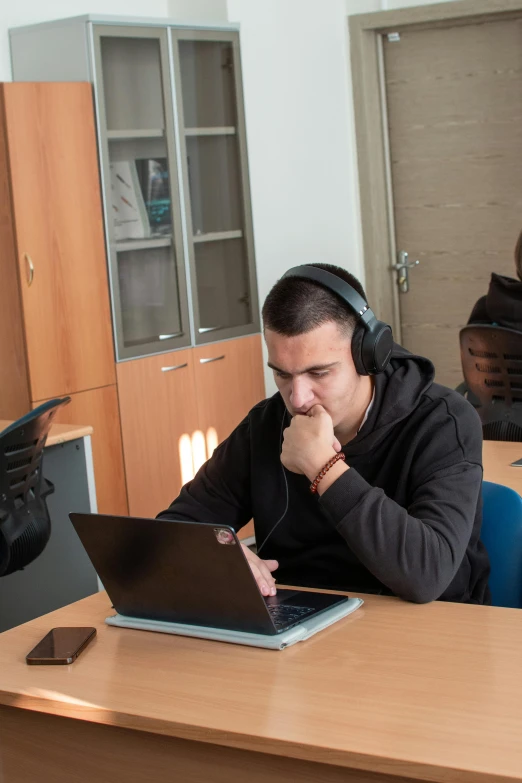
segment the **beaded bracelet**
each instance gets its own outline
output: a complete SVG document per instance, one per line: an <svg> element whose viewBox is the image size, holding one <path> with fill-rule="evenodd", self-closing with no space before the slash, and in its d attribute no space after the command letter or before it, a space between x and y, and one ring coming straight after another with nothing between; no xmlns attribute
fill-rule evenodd
<svg viewBox="0 0 522 783"><path fill-rule="evenodd" d="M317 489L318 484L325 475L330 468L339 460L345 461L346 458L344 452L339 452L326 463L325 465L311 484L310 487L310 491L315 494L318 490Z"/></svg>

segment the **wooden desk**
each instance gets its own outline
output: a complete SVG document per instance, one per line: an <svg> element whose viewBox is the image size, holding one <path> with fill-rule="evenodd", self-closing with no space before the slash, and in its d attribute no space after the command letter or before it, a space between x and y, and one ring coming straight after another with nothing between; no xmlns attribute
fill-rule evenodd
<svg viewBox="0 0 522 783"><path fill-rule="evenodd" d="M522 611L445 603L413 605L394 598L368 596L362 609L308 641L280 652L108 627L102 621L111 611L106 593L101 593L0 635L0 706L0 766L3 783L71 783L114 783L121 781L175 781L181 783L333 783L419 780L478 783L522 780ZM96 625L99 636L72 666L26 667L24 656L49 628L60 625Z"/></svg>
<svg viewBox="0 0 522 783"><path fill-rule="evenodd" d="M68 515L70 511L96 512L97 508L91 445L92 426L52 424L45 446L43 469L43 475L55 485L55 491L46 499L51 520L51 537L43 553L23 570L0 579L0 632L1 632L98 591L98 581L94 569L70 523ZM12 422L0 420L0 432Z"/></svg>
<svg viewBox="0 0 522 783"><path fill-rule="evenodd" d="M73 425L54 423L51 426L46 443L46 447L63 443L90 435L92 434L93 430L92 426ZM14 422L10 420L0 420L0 433Z"/></svg>
<svg viewBox="0 0 522 783"><path fill-rule="evenodd" d="M522 458L522 443L512 442L484 441L483 446L483 455L484 479L511 487L522 496L522 467L511 467L511 463Z"/></svg>

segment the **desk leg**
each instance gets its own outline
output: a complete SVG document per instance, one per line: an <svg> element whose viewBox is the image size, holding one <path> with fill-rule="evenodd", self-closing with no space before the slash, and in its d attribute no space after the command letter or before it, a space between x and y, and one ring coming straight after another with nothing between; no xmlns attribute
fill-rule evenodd
<svg viewBox="0 0 522 783"><path fill-rule="evenodd" d="M83 437L87 484L89 499L90 511L93 513L97 513L97 503L94 468L91 437L92 436L88 435Z"/></svg>
<svg viewBox="0 0 522 783"><path fill-rule="evenodd" d="M89 435L84 437L85 461L88 492L89 496L90 510L93 514L98 512L97 504L94 468L92 449L91 436ZM98 591L102 591L105 589L98 575L97 578Z"/></svg>
<svg viewBox="0 0 522 783"><path fill-rule="evenodd" d="M342 783L411 783L407 778L382 776L350 769L220 746L65 718L9 707L0 707L0 782L7 783L89 783L167 783ZM110 722L110 712L100 717Z"/></svg>

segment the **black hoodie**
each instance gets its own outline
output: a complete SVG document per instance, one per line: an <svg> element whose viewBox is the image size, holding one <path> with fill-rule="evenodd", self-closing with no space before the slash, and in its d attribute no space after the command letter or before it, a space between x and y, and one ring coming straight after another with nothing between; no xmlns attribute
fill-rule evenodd
<svg viewBox="0 0 522 783"><path fill-rule="evenodd" d="M480 298L475 305L469 319L468 324L494 324L515 330L522 331L522 284L520 280L492 273L487 295Z"/></svg>
<svg viewBox="0 0 522 783"><path fill-rule="evenodd" d="M375 378L375 398L367 420L354 440L343 447L349 470L342 474L321 497L310 494L308 478L285 470L280 461L282 434L290 419L279 393L257 405L222 444L161 517L230 525L238 530L253 517L260 557L280 561L276 577L280 583L346 590L393 594L422 603L439 598L450 601L488 603L488 555L479 539L481 523L482 433L480 421L472 406L457 393L434 383L432 363L395 346L387 371Z"/></svg>

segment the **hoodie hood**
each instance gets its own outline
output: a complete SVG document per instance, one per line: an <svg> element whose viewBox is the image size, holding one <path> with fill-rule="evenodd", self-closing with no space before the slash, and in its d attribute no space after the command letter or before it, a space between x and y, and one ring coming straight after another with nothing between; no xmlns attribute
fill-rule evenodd
<svg viewBox="0 0 522 783"><path fill-rule="evenodd" d="M435 372L432 362L424 357L414 355L395 343L390 361L385 371L374 378L375 390L375 398L367 420L355 438L342 449L348 455L360 454L369 451L386 437L391 428L406 418L419 406L420 398L433 383Z"/></svg>
<svg viewBox="0 0 522 783"><path fill-rule="evenodd" d="M489 289L486 298L486 307L488 315L492 323L496 323L511 328L522 331L522 283L520 280L492 273Z"/></svg>

